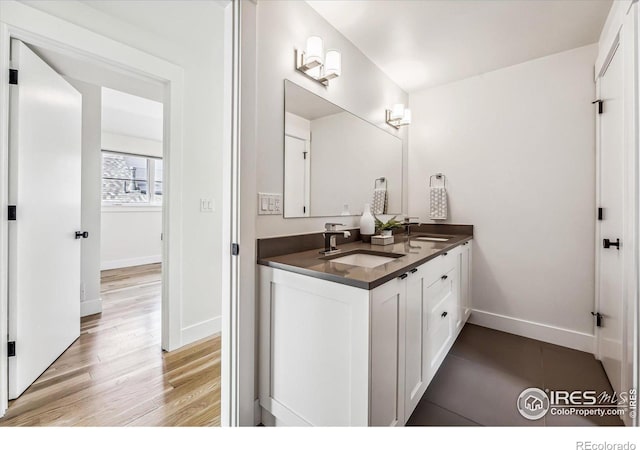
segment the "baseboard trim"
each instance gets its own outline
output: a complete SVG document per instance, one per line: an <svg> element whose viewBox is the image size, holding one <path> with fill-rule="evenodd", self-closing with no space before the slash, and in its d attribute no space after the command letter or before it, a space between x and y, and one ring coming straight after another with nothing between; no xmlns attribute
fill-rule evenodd
<svg viewBox="0 0 640 450"><path fill-rule="evenodd" d="M99 299L88 300L80 302L80 309L81 317L89 316L90 315L97 314L102 312L102 298L97 298Z"/></svg>
<svg viewBox="0 0 640 450"><path fill-rule="evenodd" d="M181 331L181 346L187 345L191 343L210 336L217 333L221 332L221 316L215 317L184 328Z"/></svg>
<svg viewBox="0 0 640 450"><path fill-rule="evenodd" d="M152 255L154 256L149 256L117 260L105 261L101 262L101 270L108 270L143 265L147 264L160 263L162 259L161 255Z"/></svg>
<svg viewBox="0 0 640 450"><path fill-rule="evenodd" d="M469 320L470 323L489 328L537 340L582 351L594 354L595 346L595 335L575 331L530 321L474 309L471 313Z"/></svg>

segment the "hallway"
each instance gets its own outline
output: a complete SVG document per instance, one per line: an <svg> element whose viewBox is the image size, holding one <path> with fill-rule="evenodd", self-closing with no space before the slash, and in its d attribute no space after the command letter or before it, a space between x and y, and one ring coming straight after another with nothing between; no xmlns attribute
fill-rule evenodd
<svg viewBox="0 0 640 450"><path fill-rule="evenodd" d="M160 347L161 331L161 272L159 264L102 271L102 287L103 313L82 318L80 336L37 380L21 397L10 402L7 414L0 422L0 426L220 426L220 335L202 340L170 353L163 352Z"/></svg>

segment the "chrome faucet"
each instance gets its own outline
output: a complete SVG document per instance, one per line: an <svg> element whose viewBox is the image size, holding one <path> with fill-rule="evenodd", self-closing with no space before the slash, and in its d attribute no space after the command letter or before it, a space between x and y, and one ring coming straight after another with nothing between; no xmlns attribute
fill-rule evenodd
<svg viewBox="0 0 640 450"><path fill-rule="evenodd" d="M409 248L420 248L420 246L412 246L411 243L411 226L420 224L420 222L412 222L412 219L420 219L417 217L412 217L408 216L404 218L403 226L406 228L406 232L407 242Z"/></svg>
<svg viewBox="0 0 640 450"><path fill-rule="evenodd" d="M336 223L325 223L325 232L323 233L324 239L324 251L319 252L325 255L328 255L340 252L341 250L337 248L336 240L336 236L341 235L345 238L349 238L352 234L348 231L341 231L337 230L336 226L344 226L344 224Z"/></svg>

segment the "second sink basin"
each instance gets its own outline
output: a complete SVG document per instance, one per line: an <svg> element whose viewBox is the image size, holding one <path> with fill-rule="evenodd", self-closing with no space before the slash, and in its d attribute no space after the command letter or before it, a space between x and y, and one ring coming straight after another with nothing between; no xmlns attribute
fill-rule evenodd
<svg viewBox="0 0 640 450"><path fill-rule="evenodd" d="M420 241L439 242L446 242L453 238L454 236L437 235L435 236L423 235L421 236L417 236L412 238L412 240Z"/></svg>
<svg viewBox="0 0 640 450"><path fill-rule="evenodd" d="M396 253L381 252L362 250L357 250L351 252L327 256L321 258L332 262L368 268L373 268L385 264L405 255Z"/></svg>

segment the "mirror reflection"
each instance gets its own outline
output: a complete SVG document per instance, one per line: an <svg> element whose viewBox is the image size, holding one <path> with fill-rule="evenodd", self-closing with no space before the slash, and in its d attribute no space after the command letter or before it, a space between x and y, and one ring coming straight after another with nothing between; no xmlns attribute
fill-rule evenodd
<svg viewBox="0 0 640 450"><path fill-rule="evenodd" d="M402 207L402 140L392 134L366 121L285 79L284 191L284 214L286 218L361 215L365 204L370 203L373 214L400 214Z"/></svg>

